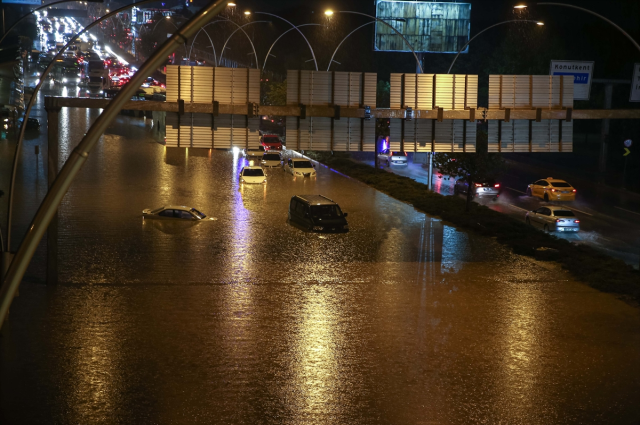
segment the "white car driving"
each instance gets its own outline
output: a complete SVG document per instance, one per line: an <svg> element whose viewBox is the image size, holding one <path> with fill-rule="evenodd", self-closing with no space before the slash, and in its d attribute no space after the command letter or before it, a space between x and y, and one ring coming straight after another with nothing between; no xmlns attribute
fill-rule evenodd
<svg viewBox="0 0 640 425"><path fill-rule="evenodd" d="M262 167L258 166L246 166L248 167L243 167L240 173L239 180L240 184L265 184L267 181L267 176Z"/></svg>
<svg viewBox="0 0 640 425"><path fill-rule="evenodd" d="M248 157L261 157L265 154L265 150L264 146L260 146L253 148L243 149L243 155L245 158Z"/></svg>
<svg viewBox="0 0 640 425"><path fill-rule="evenodd" d="M296 177L316 177L316 172L315 167L310 160L302 158L295 158L297 159L290 158L283 166L285 171L291 174Z"/></svg>
<svg viewBox="0 0 640 425"><path fill-rule="evenodd" d="M408 164L407 156L405 152L394 151L388 150L390 149L386 149L378 154L378 158L381 165L385 165L389 167L392 165L400 165L407 166Z"/></svg>

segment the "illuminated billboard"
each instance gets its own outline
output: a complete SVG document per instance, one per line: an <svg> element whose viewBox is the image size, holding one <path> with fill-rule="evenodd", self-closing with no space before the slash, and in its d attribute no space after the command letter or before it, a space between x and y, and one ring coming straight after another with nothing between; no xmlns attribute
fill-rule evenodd
<svg viewBox="0 0 640 425"><path fill-rule="evenodd" d="M376 0L376 17L386 22L403 35L414 48L416 52L441 53L456 53L469 41L471 3L455 3L412 1ZM408 52L412 51L399 34L383 23L376 21L374 47L375 51ZM468 51L468 46L464 51Z"/></svg>

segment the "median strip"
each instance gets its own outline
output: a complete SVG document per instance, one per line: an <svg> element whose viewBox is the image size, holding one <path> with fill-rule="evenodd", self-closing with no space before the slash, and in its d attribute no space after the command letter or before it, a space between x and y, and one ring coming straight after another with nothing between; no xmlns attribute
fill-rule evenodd
<svg viewBox="0 0 640 425"><path fill-rule="evenodd" d="M306 152L306 155L350 177L358 180L396 199L413 205L416 209L432 216L436 216L461 228L494 238L499 242L511 248L514 253L531 257L543 261L555 261L579 280L598 290L616 294L627 301L640 302L640 272L622 261L601 253L588 246L574 244L526 225L523 221L510 217L479 204L472 203L469 211L465 211L465 200L459 197L445 196L429 191L427 186L412 179L352 161L345 152L333 156L328 153Z"/></svg>

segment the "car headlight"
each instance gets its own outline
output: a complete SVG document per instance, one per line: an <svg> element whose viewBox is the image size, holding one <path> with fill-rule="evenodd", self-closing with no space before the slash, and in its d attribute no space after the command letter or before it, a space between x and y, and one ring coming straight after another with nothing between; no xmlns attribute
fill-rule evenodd
<svg viewBox="0 0 640 425"><path fill-rule="evenodd" d="M321 226L313 226L313 230L316 231L322 231L323 229L323 227Z"/></svg>

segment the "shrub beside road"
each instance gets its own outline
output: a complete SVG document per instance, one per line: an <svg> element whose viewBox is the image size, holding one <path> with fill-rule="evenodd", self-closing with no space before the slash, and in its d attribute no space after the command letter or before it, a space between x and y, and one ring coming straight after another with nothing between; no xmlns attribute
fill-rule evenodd
<svg viewBox="0 0 640 425"><path fill-rule="evenodd" d="M473 202L469 210L465 212L465 200L459 197L442 195L429 191L426 185L405 177L350 160L347 154L331 155L327 153L306 152L306 155L319 162L401 201L411 204L417 209L432 216L436 216L465 230L472 230L485 236L496 238L498 242L508 246L517 254L524 255L543 261L555 261L579 280L598 290L615 294L626 300L636 303L640 302L640 272L621 261L600 253L588 246L576 245L527 225L522 221L517 220Z"/></svg>

